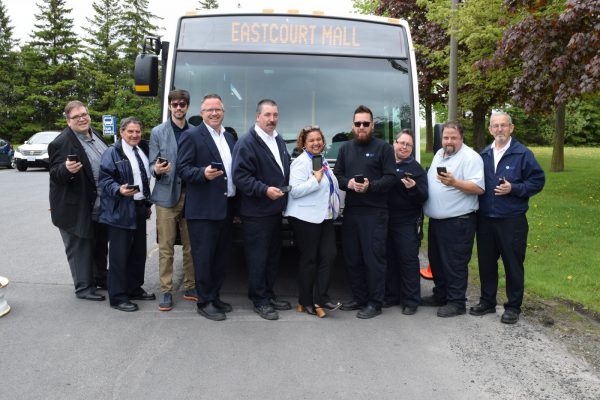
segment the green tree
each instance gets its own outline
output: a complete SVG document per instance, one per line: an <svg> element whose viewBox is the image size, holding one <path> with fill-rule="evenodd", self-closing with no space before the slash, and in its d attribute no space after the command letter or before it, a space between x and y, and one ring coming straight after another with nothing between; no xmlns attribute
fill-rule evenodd
<svg viewBox="0 0 600 400"><path fill-rule="evenodd" d="M0 120L2 120L2 124L0 124L0 137L8 140L12 140L14 132L20 128L18 117L14 105L18 104L19 96L18 92L19 82L22 79L19 70L19 54L14 50L18 42L13 37L13 28L10 24L10 20L4 3L0 0L0 71L3 71L0 75Z"/></svg>
<svg viewBox="0 0 600 400"><path fill-rule="evenodd" d="M198 2L200 6L200 9L216 9L219 7L218 2L217 0L199 0Z"/></svg>
<svg viewBox="0 0 600 400"><path fill-rule="evenodd" d="M66 102L79 96L79 87L90 83L78 81L77 71L78 65L75 56L81 48L79 41L73 30L73 19L68 17L72 10L65 7L65 0L46 0L38 4L40 13L35 14L36 21L24 60L27 64L23 67L30 76L28 83L26 102L33 112L28 115L31 125L47 129L57 129L64 125L62 111Z"/></svg>

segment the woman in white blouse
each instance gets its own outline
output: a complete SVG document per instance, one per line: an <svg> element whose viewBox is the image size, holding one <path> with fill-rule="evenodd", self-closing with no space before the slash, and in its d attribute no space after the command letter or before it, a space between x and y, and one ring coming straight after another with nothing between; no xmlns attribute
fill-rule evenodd
<svg viewBox="0 0 600 400"><path fill-rule="evenodd" d="M322 318L326 316L325 309L334 310L340 307L340 303L333 303L327 294L330 280L330 274L335 262L336 254L336 242L333 222L339 213L339 188L337 180L324 157L320 163L315 159L319 165L313 169L313 156L321 157L325 145L325 137L318 126L309 126L301 129L296 143L297 147L302 153L292 162L289 181L292 188L289 194L287 208L284 214L288 219L294 232L299 251L299 303L296 309Z"/></svg>

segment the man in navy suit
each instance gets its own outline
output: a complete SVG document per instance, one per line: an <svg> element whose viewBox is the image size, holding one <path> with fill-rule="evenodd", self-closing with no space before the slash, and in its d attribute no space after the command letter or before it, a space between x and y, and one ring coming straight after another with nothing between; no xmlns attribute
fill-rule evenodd
<svg viewBox="0 0 600 400"><path fill-rule="evenodd" d="M233 176L234 182L239 191L245 255L249 274L249 297L253 303L255 312L266 320L278 320L277 310L286 310L291 308L290 302L277 299L273 289L275 279L279 265L281 249L281 239L280 235L282 215L287 203L287 195L280 189L289 183L290 169L290 157L284 141L275 130L278 120L278 106L273 100L265 99L258 102L255 126L237 142L233 155Z"/></svg>
<svg viewBox="0 0 600 400"><path fill-rule="evenodd" d="M187 222L195 274L196 290L198 295L197 308L198 313L211 320L217 321L226 320L226 313L232 310L231 305L220 300L220 293L230 252L234 206L235 187L232 180L232 152L235 141L232 135L223 128L222 123L224 116L224 107L220 96L212 93L204 97L201 104L201 114L203 121L200 125L183 133L179 142L177 160L177 173L185 183L187 190L184 208L184 215Z"/></svg>

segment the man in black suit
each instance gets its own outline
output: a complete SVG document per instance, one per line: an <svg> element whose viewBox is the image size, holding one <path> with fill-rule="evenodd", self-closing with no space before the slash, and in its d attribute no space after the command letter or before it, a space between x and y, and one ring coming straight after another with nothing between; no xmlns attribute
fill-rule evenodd
<svg viewBox="0 0 600 400"><path fill-rule="evenodd" d="M231 305L222 301L219 293L223 283L230 253L234 206L235 187L231 178L232 155L235 139L222 125L224 117L224 108L221 98L215 94L209 94L204 97L201 104L201 114L203 121L199 126L182 133L179 143L177 161L177 173L186 184L187 191L184 208L184 216L187 222L195 274L196 290L198 294L197 312L207 318L216 321L226 320L226 312L232 311Z"/></svg>
<svg viewBox="0 0 600 400"><path fill-rule="evenodd" d="M105 226L98 223L99 205L99 195L97 187L101 156L107 147L101 136L91 129L91 119L85 105L79 101L71 101L65 106L64 113L68 126L48 147L50 162L50 198L51 216L53 224L58 227L63 241L75 288L75 295L81 299L97 301L105 300L105 296L96 294L97 286L105 288L107 273L106 263L107 255L107 239Z"/></svg>
<svg viewBox="0 0 600 400"><path fill-rule="evenodd" d="M292 307L288 301L277 299L273 290L275 278L279 267L281 248L281 227L282 213L287 204L287 195L280 189L288 184L290 173L290 157L284 141L275 129L278 121L278 106L273 100L265 99L258 102L255 126L236 143L233 154L233 179L239 193L245 256L249 274L249 297L253 303L255 312L266 320L278 320L277 310L287 310Z"/></svg>

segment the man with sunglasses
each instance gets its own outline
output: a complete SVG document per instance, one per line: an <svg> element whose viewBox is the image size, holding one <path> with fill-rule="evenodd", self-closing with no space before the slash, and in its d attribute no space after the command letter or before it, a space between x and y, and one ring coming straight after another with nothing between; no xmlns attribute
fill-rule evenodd
<svg viewBox="0 0 600 400"><path fill-rule="evenodd" d="M343 251L353 297L352 301L342 304L342 310L358 310L357 317L363 319L371 318L381 314L385 291L387 226L388 222L388 200L387 193L395 183L395 160L393 148L384 141L373 136L374 131L373 114L368 107L361 105L355 110L352 131L355 139L344 144L340 149L334 171L341 189L346 191L344 218L342 229Z"/></svg>
<svg viewBox="0 0 600 400"><path fill-rule="evenodd" d="M183 247L183 269L184 275L183 286L184 292L183 299L197 301L198 297L195 287L195 278L189 236L186 221L183 217L183 210L186 193L185 184L176 173L176 163L179 139L182 133L187 130L189 126L186 117L190 100L190 93L185 90L172 90L168 96L170 119L152 129L150 140L150 169L156 180L150 200L156 205L156 222L159 247L159 274L161 295L159 305L159 311L170 311L173 307L173 273L174 247L176 243L178 229Z"/></svg>

